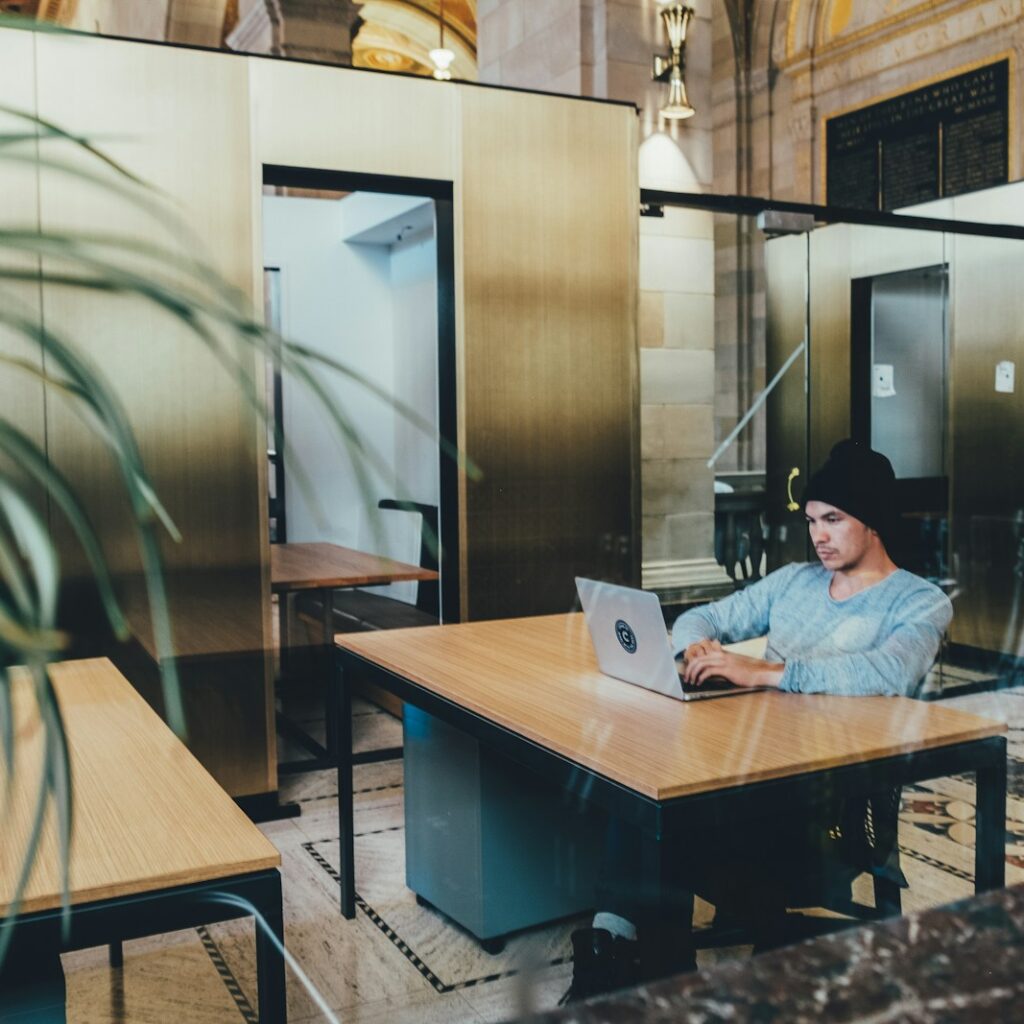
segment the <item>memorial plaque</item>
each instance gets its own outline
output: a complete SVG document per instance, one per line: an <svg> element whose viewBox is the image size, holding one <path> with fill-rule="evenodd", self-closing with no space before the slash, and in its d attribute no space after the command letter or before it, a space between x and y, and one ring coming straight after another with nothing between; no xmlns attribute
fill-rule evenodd
<svg viewBox="0 0 1024 1024"><path fill-rule="evenodd" d="M826 122L826 188L828 205L877 210L890 210L1005 183L1009 176L1009 60L1004 60L835 118Z"/></svg>

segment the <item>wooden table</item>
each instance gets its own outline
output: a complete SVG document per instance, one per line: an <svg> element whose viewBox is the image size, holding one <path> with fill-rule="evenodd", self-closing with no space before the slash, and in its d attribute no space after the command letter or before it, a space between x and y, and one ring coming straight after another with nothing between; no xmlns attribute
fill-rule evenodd
<svg viewBox="0 0 1024 1024"><path fill-rule="evenodd" d="M283 935L279 853L107 659L95 659L54 665L51 670L68 737L73 785L73 837L70 861L71 926L69 936L61 935L61 888L58 847L51 809L40 849L15 925L14 943L35 949L65 950L110 944L118 948L123 940L259 913L279 941ZM39 780L42 734L26 677L15 679L16 771L11 804L0 829L0 919L9 916ZM271 939L257 926L256 941L260 1021L286 1020L284 961Z"/></svg>
<svg viewBox="0 0 1024 1024"><path fill-rule="evenodd" d="M331 691L333 619L332 592L336 590L388 584L407 581L431 581L440 578L436 571L329 543L271 544L271 572L272 592L279 595L280 649L284 653L289 645L286 600L289 593L309 590L320 591L324 644L325 688L328 695ZM313 758L279 765L279 772L316 770L335 766L337 762L332 715L327 713L327 744L326 749L279 714L278 726L313 753Z"/></svg>
<svg viewBox="0 0 1024 1024"><path fill-rule="evenodd" d="M653 866L654 883L668 893L679 843L721 822L771 817L783 811L965 771L977 774L976 886L978 891L1003 885L1006 782L1005 725L948 708L902 698L853 698L766 692L686 704L601 674L582 614L572 614L441 626L376 634L336 635L342 913L354 914L350 683L365 678L508 756L641 831Z"/></svg>

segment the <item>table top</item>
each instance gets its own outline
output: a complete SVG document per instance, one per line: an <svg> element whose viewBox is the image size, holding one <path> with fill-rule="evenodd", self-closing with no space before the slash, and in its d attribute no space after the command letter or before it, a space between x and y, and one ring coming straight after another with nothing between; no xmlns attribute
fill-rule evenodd
<svg viewBox="0 0 1024 1024"><path fill-rule="evenodd" d="M107 659L92 659L55 665L50 668L68 735L73 779L73 835L70 868L71 903L75 904L157 890L278 867L279 853ZM27 839L40 773L42 734L26 675L14 677L13 690L17 736L15 782L0 833L0 918L8 912ZM51 909L61 904L58 846L51 807L38 857L21 908L22 913ZM0 761L0 793L6 773Z"/></svg>
<svg viewBox="0 0 1024 1024"><path fill-rule="evenodd" d="M366 553L331 543L290 543L271 545L271 570L272 590L277 593L297 590L353 587L379 585L411 580L428 581L439 579L437 572L384 557Z"/></svg>
<svg viewBox="0 0 1024 1024"><path fill-rule="evenodd" d="M687 703L602 675L581 613L355 634L336 634L335 643L473 712L634 791L660 801L999 735L1006 725L960 711L905 698L808 695L770 691Z"/></svg>

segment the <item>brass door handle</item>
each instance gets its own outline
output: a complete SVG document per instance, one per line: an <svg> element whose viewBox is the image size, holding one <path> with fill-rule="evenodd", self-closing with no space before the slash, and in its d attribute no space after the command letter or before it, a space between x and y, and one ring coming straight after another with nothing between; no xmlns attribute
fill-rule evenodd
<svg viewBox="0 0 1024 1024"><path fill-rule="evenodd" d="M788 475L787 486L788 503L786 507L788 511L793 512L798 511L800 507L799 503L794 500L792 489L793 482L800 474L800 469L797 467L793 467Z"/></svg>

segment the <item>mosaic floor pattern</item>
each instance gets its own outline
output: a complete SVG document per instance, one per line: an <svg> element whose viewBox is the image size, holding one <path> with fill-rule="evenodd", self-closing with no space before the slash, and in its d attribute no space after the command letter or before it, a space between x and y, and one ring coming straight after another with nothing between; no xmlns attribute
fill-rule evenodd
<svg viewBox="0 0 1024 1024"><path fill-rule="evenodd" d="M355 808L358 903L356 919L345 922L338 912L336 790L332 771L299 775L282 782L282 797L300 803L302 817L261 826L282 853L286 943L330 1008L345 1022L484 1022L511 1019L556 1004L571 975L568 937L576 922L566 922L513 937L499 955L487 955L471 937L431 909L419 905L404 884L403 780L401 759L357 766ZM239 921L125 944L124 968L111 971L102 948L64 956L68 988L68 1020L74 1024L255 1023L255 960L251 922ZM905 910L920 909L969 895L973 889L974 787L971 778L951 777L904 789L900 831L901 863L911 885L902 898ZM952 698L944 703L1008 722L1007 884L1024 883L1024 688ZM361 704L354 719L357 749L372 749L401 745L401 725L371 706ZM289 1021L293 1024L327 1020L294 976L288 975ZM750 954L748 947L701 952L700 962ZM856 897L870 904L871 885L866 877L856 885ZM697 924L710 918L710 907L698 904Z"/></svg>

